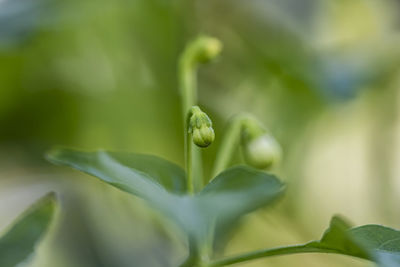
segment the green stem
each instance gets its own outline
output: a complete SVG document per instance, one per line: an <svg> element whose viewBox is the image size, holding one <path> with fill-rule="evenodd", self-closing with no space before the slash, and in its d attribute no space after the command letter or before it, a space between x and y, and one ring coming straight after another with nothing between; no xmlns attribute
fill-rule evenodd
<svg viewBox="0 0 400 267"><path fill-rule="evenodd" d="M307 253L322 253L341 254L345 254L341 251L332 249L320 248L313 247L305 245L298 245L294 246L282 247L275 248L256 251L240 255L217 260L211 262L206 266L213 267L225 266L257 259L275 256L292 254Z"/></svg>
<svg viewBox="0 0 400 267"><path fill-rule="evenodd" d="M186 132L186 161L187 181L187 185L188 193L192 195L194 194L194 189L193 174L192 163L193 165L192 154L192 143L191 138L192 140L192 134L187 131Z"/></svg>
<svg viewBox="0 0 400 267"><path fill-rule="evenodd" d="M189 128L187 126L186 117L191 107L196 105L197 101L197 71L199 64L204 64L213 60L220 52L222 48L220 41L214 38L205 36L200 36L187 45L179 60L179 83L182 100L182 111L185 131ZM188 166L190 158L191 164L191 172L195 192L199 191L203 185L203 174L200 150L194 146L188 149L188 142L192 141L185 138L185 145L186 157L185 155L186 166ZM185 133L185 137L188 135Z"/></svg>
<svg viewBox="0 0 400 267"><path fill-rule="evenodd" d="M211 255L210 250L210 245L207 241L209 240L198 239L198 238L189 237L188 244L189 249L189 253L188 257L185 261L185 262L180 265L180 267L207 267L209 266L210 256Z"/></svg>
<svg viewBox="0 0 400 267"><path fill-rule="evenodd" d="M250 131L251 133L263 131L261 127L259 122L253 117L247 114L241 114L232 118L229 123L225 135L222 140L222 143L219 150L217 154L216 160L213 171L213 178L226 168L229 164L231 160L233 155L237 149L240 143L241 137L244 130Z"/></svg>
<svg viewBox="0 0 400 267"><path fill-rule="evenodd" d="M214 167L212 174L212 178L216 176L227 167L232 157L240 142L240 138L242 125L245 116L239 115L231 119L228 125L228 127L224 136L221 143L220 148L217 153L216 159Z"/></svg>
<svg viewBox="0 0 400 267"><path fill-rule="evenodd" d="M180 85L182 100L182 109L183 119L185 122L188 113L191 107L197 103L197 66L192 63L190 58L188 54L184 53L182 56L180 63L180 71L179 69L180 77Z"/></svg>
<svg viewBox="0 0 400 267"><path fill-rule="evenodd" d="M201 190L203 183L203 175L200 149L192 144L192 134L188 128L192 110L190 109L197 104L197 73L198 65L209 62L218 55L221 49L221 44L217 39L208 37L200 37L188 45L181 56L179 62L179 83L182 105L182 114L184 126L184 130L185 162L187 174L187 189L189 194L193 194ZM183 266L192 266L202 264L201 256L203 256L208 259L208 249L199 247L202 243L195 239L189 238L189 255L188 259ZM205 255L200 255L202 253Z"/></svg>
<svg viewBox="0 0 400 267"><path fill-rule="evenodd" d="M196 240L191 237L189 237L188 244L189 251L188 258L178 267L189 267L198 266L201 261L199 252L198 243Z"/></svg>
<svg viewBox="0 0 400 267"><path fill-rule="evenodd" d="M180 88L182 100L182 111L184 124L185 136L185 163L188 176L188 192L191 193L198 191L202 183L202 170L201 155L199 149L191 145L191 136L188 135L187 130L188 130L187 115L191 107L197 103L197 65L192 63L192 55L185 51L181 58L179 67L180 81Z"/></svg>

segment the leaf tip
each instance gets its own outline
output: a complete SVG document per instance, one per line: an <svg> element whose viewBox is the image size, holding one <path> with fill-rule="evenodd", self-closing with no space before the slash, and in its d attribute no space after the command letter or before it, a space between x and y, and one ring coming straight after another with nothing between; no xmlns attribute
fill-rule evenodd
<svg viewBox="0 0 400 267"><path fill-rule="evenodd" d="M56 192L52 191L42 197L37 200L32 206L32 210L39 209L42 207L45 208L47 208L50 213L53 214L55 211L58 203L57 199L57 195Z"/></svg>
<svg viewBox="0 0 400 267"><path fill-rule="evenodd" d="M339 214L334 214L330 221L330 225L341 225L342 227L347 229L352 227L352 223L351 223L343 216Z"/></svg>
<svg viewBox="0 0 400 267"><path fill-rule="evenodd" d="M45 153L44 158L51 163L58 165L62 165L63 161L70 156L71 152L75 151L73 150L68 148L57 146L52 148Z"/></svg>
<svg viewBox="0 0 400 267"><path fill-rule="evenodd" d="M52 148L46 152L44 156L46 160L50 161L50 162L54 163L58 157L61 153L62 152L61 149L57 148Z"/></svg>

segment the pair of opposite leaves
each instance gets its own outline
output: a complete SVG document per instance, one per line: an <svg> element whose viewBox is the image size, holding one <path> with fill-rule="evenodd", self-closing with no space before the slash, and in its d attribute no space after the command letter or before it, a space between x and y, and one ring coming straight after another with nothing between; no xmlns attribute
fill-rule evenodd
<svg viewBox="0 0 400 267"><path fill-rule="evenodd" d="M138 196L168 217L183 229L188 236L198 240L207 235L215 227L228 224L245 214L270 203L284 191L284 184L275 177L266 173L244 166L235 167L228 169L217 176L200 192L192 196L186 194L186 183L184 171L174 164L154 156L129 153L95 152L82 152L66 149L58 149L49 153L47 157L54 164L69 166L97 177L103 181L131 194ZM400 231L377 225L368 225L352 228L343 220L338 217L334 217L329 228L320 240L301 245L254 252L248 259L279 255L307 252L318 252L343 254L371 260L385 267L400 266ZM0 239L0 266L14 266L28 257L34 250L35 245L48 227L55 210L55 199L54 194L49 194L40 200L24 213L10 229ZM218 260L220 266L235 263L235 258Z"/></svg>

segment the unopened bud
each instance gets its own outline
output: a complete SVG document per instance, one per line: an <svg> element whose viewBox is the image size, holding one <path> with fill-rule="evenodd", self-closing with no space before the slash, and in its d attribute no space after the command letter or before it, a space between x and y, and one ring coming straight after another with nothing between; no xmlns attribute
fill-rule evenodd
<svg viewBox="0 0 400 267"><path fill-rule="evenodd" d="M271 135L267 134L266 130L259 122L252 118L248 118L243 124L242 133L242 141L244 156L245 159L248 164L256 168L262 169L266 169L270 168L275 165L279 162L282 154L280 145Z"/></svg>
<svg viewBox="0 0 400 267"><path fill-rule="evenodd" d="M280 161L281 155L281 150L280 146L277 142L271 135L265 134L248 142L244 147L244 154L246 162L250 165L256 168L262 169L266 169L271 167L275 165Z"/></svg>
<svg viewBox="0 0 400 267"><path fill-rule="evenodd" d="M215 134L212 126L212 122L207 115L199 107L195 106L190 109L190 115L188 127L188 131L192 134L193 141L197 146L202 147L207 147L213 142L215 138Z"/></svg>
<svg viewBox="0 0 400 267"><path fill-rule="evenodd" d="M198 61L202 63L206 63L212 60L219 55L222 49L222 44L218 39L210 37L201 37L197 40L198 42L198 52L197 57Z"/></svg>
<svg viewBox="0 0 400 267"><path fill-rule="evenodd" d="M222 43L217 39L212 37L204 36L200 36L195 40L191 43L187 49L187 57L191 64L202 63L207 63L209 62L219 55L222 49Z"/></svg>

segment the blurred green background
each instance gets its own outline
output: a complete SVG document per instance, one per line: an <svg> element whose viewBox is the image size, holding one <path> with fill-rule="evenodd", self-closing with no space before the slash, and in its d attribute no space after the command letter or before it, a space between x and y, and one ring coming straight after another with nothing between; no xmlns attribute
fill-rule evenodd
<svg viewBox="0 0 400 267"><path fill-rule="evenodd" d="M138 199L131 197L89 177L64 168L52 166L43 159L44 152L56 144L84 149L107 149L156 154L183 166L183 139L177 76L177 61L186 43L200 34L215 36L224 43L223 55L213 64L202 68L199 74L200 104L213 119L217 141L203 153L208 175L228 119L241 111L253 113L266 124L284 148L284 160L276 171L289 185L285 198L274 206L245 217L227 247L226 255L258 248L305 242L319 237L333 214L342 214L356 224L377 223L400 228L400 211L397 204L400 200L400 95L400 2L396 0L253 0L249 1L229 0L96 0L0 0L0 229L4 229L26 206L47 191L56 190L60 195L62 206L50 233L38 248L38 255L25 265L39 267L75 267L176 266L186 255L185 241L176 229ZM255 261L242 266L370 266L367 262L339 256L325 255L297 255ZM242 162L239 156L234 163Z"/></svg>

